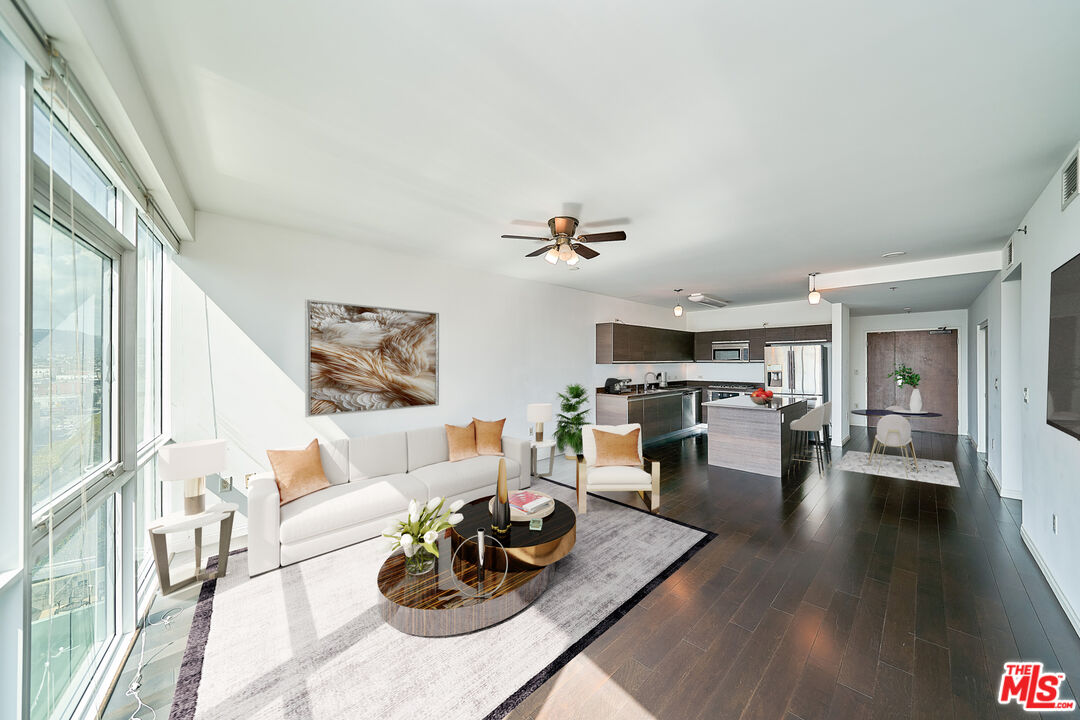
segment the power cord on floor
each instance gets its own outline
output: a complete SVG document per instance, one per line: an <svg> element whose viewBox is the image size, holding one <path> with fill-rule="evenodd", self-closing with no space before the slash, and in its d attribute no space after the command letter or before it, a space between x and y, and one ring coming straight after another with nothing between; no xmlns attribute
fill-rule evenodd
<svg viewBox="0 0 1080 720"><path fill-rule="evenodd" d="M129 697L134 697L138 705L128 720L143 720L138 716L144 707L150 710L153 715L147 720L156 720L156 710L143 702L139 694L142 682L142 672L145 667L164 650L175 642L171 641L160 648L148 659L144 659L146 632L150 627L161 626L167 627L183 610L182 608L172 608L164 613L157 622L144 621L143 627L141 631L141 639L140 654L136 672L125 693Z"/></svg>

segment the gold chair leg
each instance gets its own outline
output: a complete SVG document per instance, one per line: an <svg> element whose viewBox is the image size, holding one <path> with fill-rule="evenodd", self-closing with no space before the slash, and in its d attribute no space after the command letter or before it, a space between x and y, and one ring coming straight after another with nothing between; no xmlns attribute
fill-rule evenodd
<svg viewBox="0 0 1080 720"><path fill-rule="evenodd" d="M913 442L909 442L910 449L912 457L914 462L914 467L917 474L919 472L917 455L916 455L914 446Z"/></svg>
<svg viewBox="0 0 1080 720"><path fill-rule="evenodd" d="M658 512L660 505L660 464L658 460L651 463L651 472L652 490L650 494L649 504L651 512Z"/></svg>

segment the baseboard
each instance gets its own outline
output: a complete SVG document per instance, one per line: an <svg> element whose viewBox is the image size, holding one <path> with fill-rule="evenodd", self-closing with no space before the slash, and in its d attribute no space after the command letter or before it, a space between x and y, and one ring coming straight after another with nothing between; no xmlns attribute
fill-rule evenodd
<svg viewBox="0 0 1080 720"><path fill-rule="evenodd" d="M850 434L840 439L836 438L832 438L832 447L843 447L850 439L851 437Z"/></svg>
<svg viewBox="0 0 1080 720"><path fill-rule="evenodd" d="M995 474L989 464L987 462L984 466L988 475L991 479L1000 497L1009 499L1022 500L1022 493L1011 491L1003 491L1001 482Z"/></svg>
<svg viewBox="0 0 1080 720"><path fill-rule="evenodd" d="M1021 525L1020 534L1025 546L1031 554L1073 627L1080 636L1080 617L1065 596L1054 576L1050 571L1032 539L1026 530L1026 526Z"/></svg>

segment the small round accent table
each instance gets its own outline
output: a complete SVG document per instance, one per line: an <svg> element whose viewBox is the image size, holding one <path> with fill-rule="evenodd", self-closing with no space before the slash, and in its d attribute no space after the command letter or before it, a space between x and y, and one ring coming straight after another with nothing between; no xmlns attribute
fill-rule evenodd
<svg viewBox="0 0 1080 720"><path fill-rule="evenodd" d="M399 549L385 561L379 571L377 581L380 592L380 611L388 624L407 634L429 637L439 637L468 633L499 623L524 609L541 595L549 583L554 563L566 555L574 545L576 518L572 509L557 500L555 510L546 518L541 532L529 531L528 522L513 522L510 538L502 539L506 555L492 542L485 553L484 585L495 590L479 597L473 591L479 585L478 566L475 560L463 559L461 552L455 560L455 551L466 538L475 537L478 527L490 532L490 514L487 509L488 496L465 505L460 512L466 517L456 526L446 531L438 541L439 555L433 570L422 576L410 576L405 571L403 554Z"/></svg>

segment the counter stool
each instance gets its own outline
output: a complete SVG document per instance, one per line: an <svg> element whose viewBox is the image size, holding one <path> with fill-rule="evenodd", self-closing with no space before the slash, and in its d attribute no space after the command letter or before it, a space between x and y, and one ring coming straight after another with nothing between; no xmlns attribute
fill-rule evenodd
<svg viewBox="0 0 1080 720"><path fill-rule="evenodd" d="M828 401L821 406L823 415L822 419L824 443L824 451L827 458L831 461L831 427L832 401Z"/></svg>
<svg viewBox="0 0 1080 720"><path fill-rule="evenodd" d="M812 458L803 456L803 452L811 445L819 467L824 473L825 463L823 453L820 442L823 432L824 404L811 410L801 417L791 422L789 426L792 432L797 433L795 440L792 460L803 462L811 462ZM815 435L816 442L812 442L811 433Z"/></svg>

